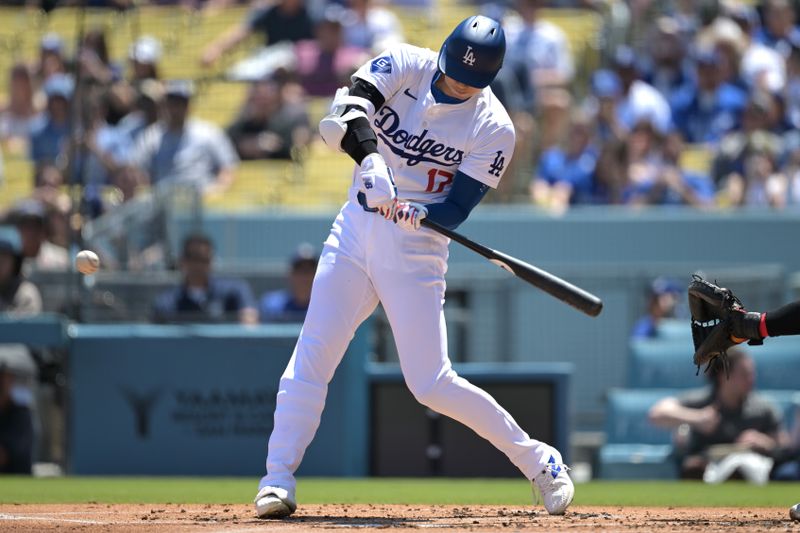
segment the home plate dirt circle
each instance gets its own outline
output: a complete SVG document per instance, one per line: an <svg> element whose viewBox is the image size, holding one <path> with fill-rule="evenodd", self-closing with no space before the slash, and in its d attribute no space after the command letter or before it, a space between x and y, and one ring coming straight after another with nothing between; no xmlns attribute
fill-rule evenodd
<svg viewBox="0 0 800 533"><path fill-rule="evenodd" d="M550 516L543 510L535 510L530 507L498 506L365 505L359 504L303 505L292 518L276 521L256 520L252 505L186 504L20 504L16 505L2 504L0 508L0 532L36 532L47 531L92 533L97 532L204 532L317 532L327 530L385 531L389 529L424 529L462 531L592 531L605 530L614 531L703 532L800 531L800 522L791 521L784 508L695 508L603 507L574 506L562 517Z"/></svg>

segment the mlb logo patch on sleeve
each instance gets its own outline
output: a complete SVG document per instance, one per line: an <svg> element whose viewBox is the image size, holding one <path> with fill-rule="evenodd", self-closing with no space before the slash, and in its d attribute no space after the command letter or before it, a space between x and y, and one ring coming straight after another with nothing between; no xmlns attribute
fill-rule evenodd
<svg viewBox="0 0 800 533"><path fill-rule="evenodd" d="M392 63L390 57L381 57L372 61L371 66L371 73L392 73Z"/></svg>

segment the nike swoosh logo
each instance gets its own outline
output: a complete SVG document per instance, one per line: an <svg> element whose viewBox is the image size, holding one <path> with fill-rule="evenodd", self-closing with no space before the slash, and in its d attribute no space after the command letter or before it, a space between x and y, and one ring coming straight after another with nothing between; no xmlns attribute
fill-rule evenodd
<svg viewBox="0 0 800 533"><path fill-rule="evenodd" d="M408 88L406 88L403 94L415 100L418 100L418 98L412 94L410 93Z"/></svg>

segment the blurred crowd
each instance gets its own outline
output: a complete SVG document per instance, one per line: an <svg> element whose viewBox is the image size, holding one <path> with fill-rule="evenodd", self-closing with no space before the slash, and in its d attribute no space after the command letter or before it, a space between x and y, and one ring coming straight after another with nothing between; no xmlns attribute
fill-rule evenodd
<svg viewBox="0 0 800 533"><path fill-rule="evenodd" d="M520 102L514 111L527 117L522 123L533 125L525 131L541 147L530 186L531 201L558 211L576 204L682 205L701 208L743 206L781 208L798 203L798 137L796 132L800 65L800 33L796 24L797 3L789 0L765 0L761 2L629 2L628 7L631 19L648 21L604 50L602 66L590 73L584 95L575 90L573 63L564 49L566 40L558 28L537 18L537 2L521 2L509 23L509 55L505 66L523 73L508 80L530 80L530 87L512 83L506 100ZM703 165L685 165L687 149L705 160ZM517 154L536 153L527 147Z"/></svg>
<svg viewBox="0 0 800 533"><path fill-rule="evenodd" d="M228 124L213 124L193 118L192 103L198 89L191 80L161 79L159 64L163 57L162 42L146 34L133 42L124 61L110 57L105 28L89 28L74 52L59 34L49 33L41 38L38 58L29 63L21 62L12 66L6 100L0 110L0 144L6 157L23 155L33 161L36 195L58 209L68 209L69 198L59 198L56 192L64 184L81 184L85 189L80 212L95 217L111 207L101 191L111 186L118 191L112 202L127 202L141 190L163 182L184 183L196 186L205 194L222 194L231 186L240 160L263 159L291 159L311 141L312 131L307 108L310 97L330 97L338 87L348 83L349 75L375 52L403 39L397 18L386 9L370 5L370 0L350 0L346 6L335 4L313 10L302 0L283 0L265 5L255 3L244 21L215 38L193 60L211 71L220 58L252 34L262 35L265 61L245 69L244 79L250 86L237 114Z"/></svg>
<svg viewBox="0 0 800 533"><path fill-rule="evenodd" d="M800 54L800 32L796 23L798 2L792 0L614 1L574 1L516 0L478 5L475 10L502 20L507 32L507 61L492 87L514 117L518 138L514 163L494 200L528 200L538 206L561 212L574 204L685 205L701 208L741 206L787 207L800 202ZM158 39L144 34L130 44L126 58L111 58L104 28L88 28L78 46L51 32L41 38L38 57L13 65L6 100L0 111L0 144L6 157L23 156L33 161L35 195L51 211L66 213L75 208L93 218L159 183L187 183L207 194L223 194L232 185L241 159L298 159L314 137L315 124L310 121L309 100L330 97L366 59L405 37L399 20L389 6L376 5L374 0L278 0L254 3L242 21L215 36L191 60L210 73L219 72L221 59L255 35L262 45L226 75L250 86L237 114L226 124L213 124L194 118L192 104L198 89L190 80L162 79L160 64L166 52ZM541 18L541 8L578 7L595 11L602 20L600 49L591 63L578 56L562 28ZM85 186L80 206L60 191L71 182ZM222 9L231 0L219 0L193 9Z"/></svg>

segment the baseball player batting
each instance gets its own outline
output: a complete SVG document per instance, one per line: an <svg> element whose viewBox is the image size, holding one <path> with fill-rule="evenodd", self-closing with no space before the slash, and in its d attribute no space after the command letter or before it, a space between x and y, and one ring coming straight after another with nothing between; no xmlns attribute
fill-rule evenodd
<svg viewBox="0 0 800 533"><path fill-rule="evenodd" d="M427 407L463 423L502 451L540 491L547 512L562 515L573 499L574 487L558 449L530 437L490 395L457 375L449 361L443 308L449 239L420 225L425 217L451 230L461 224L490 188L496 188L513 153L516 133L505 109L488 87L501 67L505 51L505 35L500 23L484 16L473 16L460 23L445 41L439 53L409 45L398 45L365 64L352 76L352 86L337 90L329 115L320 122L319 131L327 145L350 155L356 163L349 198L336 218L322 252L313 285L310 306L293 354L281 378L266 462L267 474L261 480L254 504L259 518L284 518L296 510L294 474L319 425L329 383L357 327L381 302L392 328L405 381L415 398Z"/></svg>

